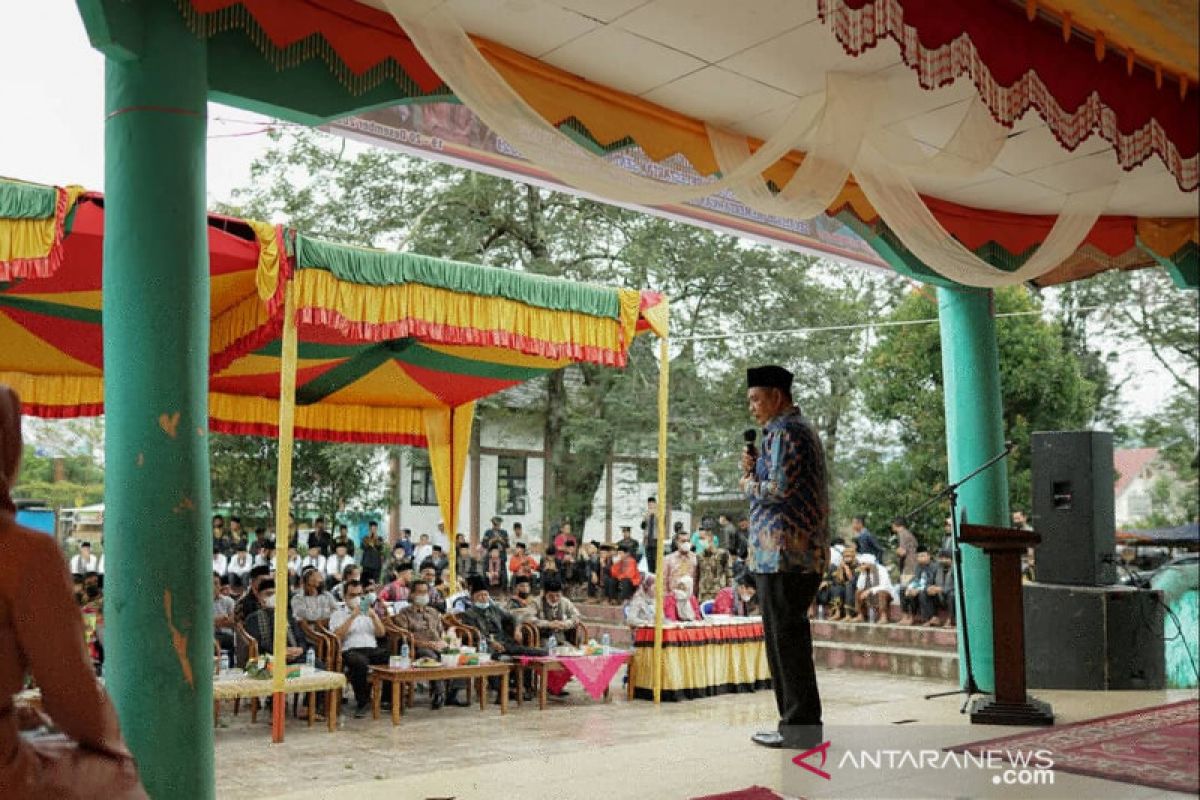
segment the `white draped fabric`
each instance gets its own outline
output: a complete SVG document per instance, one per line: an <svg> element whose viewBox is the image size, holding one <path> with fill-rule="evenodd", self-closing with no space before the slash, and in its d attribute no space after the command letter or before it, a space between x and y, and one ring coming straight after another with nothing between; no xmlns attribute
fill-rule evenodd
<svg viewBox="0 0 1200 800"><path fill-rule="evenodd" d="M1082 243L1112 196L1117 179L1101 187L1068 195L1050 234L1020 269L1010 272L993 267L953 238L936 219L911 182L922 174L964 178L988 169L1006 142L1006 132L977 97L969 104L953 135L928 156L895 124L887 128L877 121L897 116L883 113L891 97L874 77L829 72L823 102L799 101L779 128L753 152L745 136L705 126L721 177L680 186L637 175L581 147L540 116L483 57L444 4L436 0L383 0L422 55L462 103L531 162L567 185L615 202L648 205L684 203L727 190L752 209L775 217L806 220L825 212L852 176L900 242L929 268L961 285L995 287L1026 282L1050 271L1070 257ZM774 193L762 178L763 171L794 149L805 153L801 164L787 184Z"/></svg>

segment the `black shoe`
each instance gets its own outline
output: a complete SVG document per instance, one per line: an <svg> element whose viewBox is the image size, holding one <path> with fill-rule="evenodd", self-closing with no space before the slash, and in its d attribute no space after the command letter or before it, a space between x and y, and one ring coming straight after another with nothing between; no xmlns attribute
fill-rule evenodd
<svg viewBox="0 0 1200 800"><path fill-rule="evenodd" d="M459 707L467 707L470 705L465 700L461 698L458 692L454 692L447 696L445 701L445 705Z"/></svg>
<svg viewBox="0 0 1200 800"><path fill-rule="evenodd" d="M808 750L821 743L822 737L819 729L813 729L801 737L787 738L777 731L761 731L752 735L751 739L755 744L774 749Z"/></svg>
<svg viewBox="0 0 1200 800"><path fill-rule="evenodd" d="M366 717L371 711L369 703L363 703L357 705L353 714L354 719L361 719Z"/></svg>
<svg viewBox="0 0 1200 800"><path fill-rule="evenodd" d="M441 709L445 704L445 695L441 692L437 692L432 695L431 704L431 709L436 711Z"/></svg>

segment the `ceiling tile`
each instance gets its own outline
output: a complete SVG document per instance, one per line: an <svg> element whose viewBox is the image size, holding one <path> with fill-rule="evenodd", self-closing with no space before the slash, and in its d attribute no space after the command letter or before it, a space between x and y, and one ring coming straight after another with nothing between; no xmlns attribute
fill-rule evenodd
<svg viewBox="0 0 1200 800"><path fill-rule="evenodd" d="M616 24L629 31L714 63L755 45L773 38L782 32L815 19L817 15L816 0L757 0L753 3L738 3L727 0L654 0L619 19Z"/></svg>
<svg viewBox="0 0 1200 800"><path fill-rule="evenodd" d="M1103 152L1078 157L1025 173L1021 177L1065 194L1089 190L1122 179L1124 175L1110 149Z"/></svg>
<svg viewBox="0 0 1200 800"><path fill-rule="evenodd" d="M1126 173L1120 180L1109 205L1110 213L1144 216L1192 217L1197 215L1197 193L1185 193L1179 190L1176 180L1158 158L1151 158L1133 171Z"/></svg>
<svg viewBox="0 0 1200 800"><path fill-rule="evenodd" d="M1059 212L1063 202L1063 194L1044 186L1013 176L1004 176L993 180L976 184L970 187L941 195L945 199L965 205L986 209L1002 210L1017 213L1029 213L1042 214Z"/></svg>
<svg viewBox="0 0 1200 800"><path fill-rule="evenodd" d="M738 53L722 61L720 66L798 96L824 91L825 87L824 73L832 68L840 71L862 74L871 73L898 63L900 59L898 50L890 38L857 58L846 55L831 31L817 19L782 34Z"/></svg>
<svg viewBox="0 0 1200 800"><path fill-rule="evenodd" d="M1021 175L1060 163L1068 162L1104 151L1111 151L1112 146L1098 136L1092 136L1073 151L1068 151L1057 140L1044 123L1010 136L996 161L996 166L1009 174Z"/></svg>
<svg viewBox="0 0 1200 800"><path fill-rule="evenodd" d="M649 0L557 0L557 5L596 20L607 23L612 21L651 1Z"/></svg>
<svg viewBox="0 0 1200 800"><path fill-rule="evenodd" d="M765 85L716 67L707 67L646 93L644 98L681 113L716 124L730 126L773 109L792 106L796 100L790 96Z"/></svg>
<svg viewBox="0 0 1200 800"><path fill-rule="evenodd" d="M449 0L448 5L455 17L467 32L489 39L534 57L538 57L600 26L598 22L573 11L544 4L536 0Z"/></svg>
<svg viewBox="0 0 1200 800"><path fill-rule="evenodd" d="M885 125L926 115L931 112L954 105L975 96L977 90L969 81L961 78L946 86L934 89L925 89L920 86L916 73L903 63L898 63L875 74L883 84L882 90L885 101L877 113L878 122Z"/></svg>
<svg viewBox="0 0 1200 800"><path fill-rule="evenodd" d="M582 76L593 82L633 94L641 94L704 67L704 62L662 45L611 26L597 29L546 54L543 58L548 63Z"/></svg>

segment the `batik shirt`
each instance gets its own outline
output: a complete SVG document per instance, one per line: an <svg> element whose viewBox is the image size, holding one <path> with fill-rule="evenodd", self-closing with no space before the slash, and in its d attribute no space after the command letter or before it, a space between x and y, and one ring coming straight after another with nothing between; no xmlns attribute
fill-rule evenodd
<svg viewBox="0 0 1200 800"><path fill-rule="evenodd" d="M769 421L765 428L762 452L756 463L754 479L745 483L745 494L751 504L748 563L750 570L757 573L802 572L824 573L829 549L827 476L823 447L814 429L802 417L798 409L792 408Z"/></svg>

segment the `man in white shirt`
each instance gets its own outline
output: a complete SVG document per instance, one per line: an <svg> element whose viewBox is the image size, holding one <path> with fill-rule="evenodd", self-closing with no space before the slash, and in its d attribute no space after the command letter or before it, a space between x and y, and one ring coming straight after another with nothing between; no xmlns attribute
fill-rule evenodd
<svg viewBox="0 0 1200 800"><path fill-rule="evenodd" d="M316 548L310 548L307 553L302 559L300 563L300 569L302 573L307 569L311 567L319 571L323 576L325 575L326 559Z"/></svg>
<svg viewBox="0 0 1200 800"><path fill-rule="evenodd" d="M214 573L213 578L213 612L215 637L219 643L222 650L230 654L232 664L234 660L235 638L233 629L235 622L235 605L233 599L222 593L222 585L220 576Z"/></svg>
<svg viewBox="0 0 1200 800"><path fill-rule="evenodd" d="M874 609L876 622L888 622L888 612L892 599L892 583L888 571L881 565L877 563L877 559L872 554L861 554L858 558L858 566L859 572L856 584L856 602L859 612L858 622L870 620L869 609Z"/></svg>
<svg viewBox="0 0 1200 800"><path fill-rule="evenodd" d="M227 564L227 574L232 575L236 575L243 578L243 584L246 576L254 566L253 558L248 554L246 542L242 541L235 545L235 554L229 558Z"/></svg>
<svg viewBox="0 0 1200 800"><path fill-rule="evenodd" d="M70 562L70 570L73 575L85 575L92 572L98 572L99 562L96 556L92 554L90 542L85 541L80 543L80 548L78 554L73 557Z"/></svg>
<svg viewBox="0 0 1200 800"><path fill-rule="evenodd" d="M341 580L346 567L355 563L353 557L349 556L346 548L342 543L336 547L335 554L330 556L326 559L325 570L326 576L334 582Z"/></svg>
<svg viewBox="0 0 1200 800"><path fill-rule="evenodd" d="M421 534L418 543L414 549L413 556L413 562L419 570L426 560L430 559L433 551L433 547L428 534Z"/></svg>
<svg viewBox="0 0 1200 800"><path fill-rule="evenodd" d="M212 571L219 576L225 576L227 573L228 561L219 544L213 543L212 566Z"/></svg>
<svg viewBox="0 0 1200 800"><path fill-rule="evenodd" d="M691 577L694 585L698 576L698 558L692 551L692 544L690 535L685 531L675 533L675 551L666 556L664 560L664 576L665 586L674 587L681 577Z"/></svg>
<svg viewBox="0 0 1200 800"><path fill-rule="evenodd" d="M390 654L378 645L377 640L385 636L384 624L367 602L361 582L355 580L348 583L344 589L346 604L335 611L330 619L329 627L341 643L344 661L356 699L355 719L365 717L370 703L370 692L368 684L369 666L387 664Z"/></svg>
<svg viewBox="0 0 1200 800"><path fill-rule="evenodd" d="M268 566L273 572L275 566L274 562L275 558L276 545L274 539L261 539L259 553L254 560L254 566Z"/></svg>

